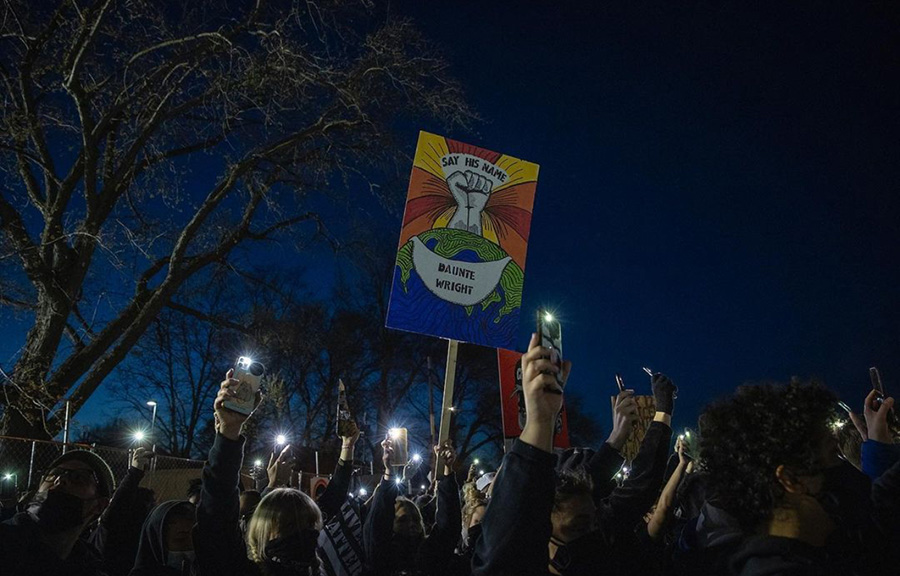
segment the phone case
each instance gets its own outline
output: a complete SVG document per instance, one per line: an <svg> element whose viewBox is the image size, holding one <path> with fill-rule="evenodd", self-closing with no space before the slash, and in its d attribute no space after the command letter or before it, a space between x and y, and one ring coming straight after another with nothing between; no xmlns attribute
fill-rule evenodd
<svg viewBox="0 0 900 576"><path fill-rule="evenodd" d="M548 320L546 311L543 309L538 309L537 320L538 333L541 346L556 351L557 357L556 362L557 366L561 367L563 358L561 325L558 319L552 318ZM562 372L557 374L557 379L562 386Z"/></svg>
<svg viewBox="0 0 900 576"><path fill-rule="evenodd" d="M393 438L393 452L390 461L390 466L404 466L409 462L408 451L408 430L405 428L398 428L397 431L396 437Z"/></svg>
<svg viewBox="0 0 900 576"><path fill-rule="evenodd" d="M237 389L238 398L234 400L228 400L224 402L224 406L229 409L236 412L249 415L255 407L256 395L259 389L265 370L262 363L250 361L242 356L235 364L232 378L237 379L240 383Z"/></svg>

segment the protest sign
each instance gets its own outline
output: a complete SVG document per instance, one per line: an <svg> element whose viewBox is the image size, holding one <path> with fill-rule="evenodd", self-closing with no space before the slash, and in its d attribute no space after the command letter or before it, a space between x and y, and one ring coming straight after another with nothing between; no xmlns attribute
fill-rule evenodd
<svg viewBox="0 0 900 576"><path fill-rule="evenodd" d="M526 416L522 384L521 353L500 349L498 353L498 362L500 381L503 431L505 439L513 439L519 437L526 422ZM567 417L564 405L557 419L554 440L554 448L570 448Z"/></svg>
<svg viewBox="0 0 900 576"><path fill-rule="evenodd" d="M538 169L536 164L425 132L420 133L410 181L386 322L388 327L498 348L511 348L515 341L522 298L525 262Z"/></svg>
<svg viewBox="0 0 900 576"><path fill-rule="evenodd" d="M634 396L637 405L638 417L634 430L628 441L626 443L621 453L627 462L632 462L636 456L643 440L649 427L652 422L656 412L654 396L640 395L642 396ZM616 396L611 396L611 404L613 411L613 421L615 417L615 406Z"/></svg>

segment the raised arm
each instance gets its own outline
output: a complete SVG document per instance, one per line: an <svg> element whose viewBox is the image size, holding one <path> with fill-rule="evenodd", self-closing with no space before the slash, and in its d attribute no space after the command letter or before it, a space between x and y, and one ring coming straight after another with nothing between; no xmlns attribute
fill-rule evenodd
<svg viewBox="0 0 900 576"><path fill-rule="evenodd" d="M249 416L226 409L223 403L237 394L233 391L239 382L231 378L234 370L229 370L214 403L216 428L216 434L208 459L203 468L201 496L197 509L197 522L194 528L194 544L197 564L202 574L214 574L218 576L247 574L248 562L245 544L239 525L240 508L238 483L243 457L244 438L241 434L242 426Z"/></svg>
<svg viewBox="0 0 900 576"><path fill-rule="evenodd" d="M354 422L352 435L342 437L342 448L340 457L333 476L317 503L327 524L328 519L339 514L342 506L346 500L349 491L353 470L354 447L360 436L360 432Z"/></svg>
<svg viewBox="0 0 900 576"><path fill-rule="evenodd" d="M428 566L446 566L452 561L455 548L459 540L462 528L462 519L461 506L459 498L459 487L453 468L457 455L449 441L440 447L434 446L436 454L444 463L443 475L439 480L437 488L437 506L435 514L435 523L431 532L425 540L421 556Z"/></svg>
<svg viewBox="0 0 900 576"><path fill-rule="evenodd" d="M588 463L588 471L592 478L594 486L594 500L598 503L610 493L612 484L611 480L624 462L621 452L633 432L634 426L638 418L637 404L633 397L634 390L622 390L616 397L613 413L613 429L608 438L594 454Z"/></svg>
<svg viewBox="0 0 900 576"><path fill-rule="evenodd" d="M363 529L363 544L368 566L367 574L378 576L387 576L391 569L391 544L395 514L395 504L399 491L398 485L393 476L390 461L390 457L393 451L393 442L389 436L382 443L383 452L384 474L370 501Z"/></svg>
<svg viewBox="0 0 900 576"><path fill-rule="evenodd" d="M616 488L598 507L598 518L606 527L617 527L627 531L633 528L654 503L661 487L665 472L669 444L672 432L670 425L674 401L675 386L667 376L657 373L652 376L652 383L657 409L655 416L648 429L632 467L631 473L623 485Z"/></svg>
<svg viewBox="0 0 900 576"><path fill-rule="evenodd" d="M482 536L477 542L472 563L472 576L518 575L546 575L549 563L548 544L552 530L550 518L555 489L555 455L551 452L556 418L562 406L563 390L558 384L556 375L561 369L550 360L550 350L539 346L536 335L532 335L529 351L523 357L523 387L527 417L526 425L520 437L506 456L494 482L492 496L482 522ZM561 367L564 383L572 366L569 362Z"/></svg>
<svg viewBox="0 0 900 576"><path fill-rule="evenodd" d="M661 537L664 529L670 520L673 514L673 506L675 499L677 489L684 475L688 465L688 461L684 454L684 445L683 441L680 437L676 442L676 452L679 458L678 464L666 484L658 500L653 514L647 526L647 531L651 539L657 539Z"/></svg>

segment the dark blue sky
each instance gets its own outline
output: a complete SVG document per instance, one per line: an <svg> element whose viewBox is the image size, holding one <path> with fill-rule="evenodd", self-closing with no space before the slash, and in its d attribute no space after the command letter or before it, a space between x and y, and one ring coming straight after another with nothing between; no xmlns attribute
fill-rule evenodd
<svg viewBox="0 0 900 576"><path fill-rule="evenodd" d="M690 424L706 402L747 380L817 376L836 389L852 407L860 404L868 386L867 367L880 365L888 389L900 389L900 225L900 109L900 12L888 3L768 3L767 8L736 3L462 2L439 4L409 0L391 3L391 17L410 16L444 49L472 104L486 120L473 131L446 135L541 164L527 264L521 348L532 330L527 320L539 304L556 309L564 324L565 354L576 363L571 384L608 431L615 371L641 392L650 392L641 365L668 373L680 387L676 425ZM383 228L392 246L400 228L400 213L384 217ZM413 147L418 128L444 133L439 123L423 123L402 136ZM92 400L78 417L89 420L101 414L101 400ZM3 344L4 359L14 353L19 341Z"/></svg>
<svg viewBox="0 0 900 576"><path fill-rule="evenodd" d="M694 420L705 402L748 380L818 376L837 389L852 406L860 405L868 384L867 366L880 365L888 388L900 387L900 225L900 119L900 15L895 7L862 3L766 3L768 7L738 3L540 3L460 2L444 6L410 1L393 4L395 14L412 14L429 36L443 44L473 103L486 120L476 133L453 136L541 164L526 272L524 317L540 303L556 308L564 323L566 355L576 363L571 382L609 429L608 396L614 392L613 372L621 372L629 385L648 386L641 365L669 373L680 387L678 425ZM524 347L531 326L521 327L521 342Z"/></svg>

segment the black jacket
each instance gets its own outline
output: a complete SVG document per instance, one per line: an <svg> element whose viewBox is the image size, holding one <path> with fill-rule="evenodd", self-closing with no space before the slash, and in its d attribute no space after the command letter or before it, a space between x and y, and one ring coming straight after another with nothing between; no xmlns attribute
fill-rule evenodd
<svg viewBox="0 0 900 576"><path fill-rule="evenodd" d="M166 547L164 531L166 517L175 509L180 506L188 506L193 509L193 505L186 501L166 501L154 508L144 523L141 531L137 550L130 576L179 576L182 572L167 566L168 552ZM196 573L196 569L192 569L190 573Z"/></svg>
<svg viewBox="0 0 900 576"><path fill-rule="evenodd" d="M597 503L598 522L604 532L610 536L621 536L625 534L633 534L634 529L655 503L663 483L672 431L668 424L653 421L650 425L642 442L639 451L632 464L630 475L622 485L614 489L608 496ZM595 467L590 467L595 486L598 482L608 479L595 477Z"/></svg>
<svg viewBox="0 0 900 576"><path fill-rule="evenodd" d="M550 516L555 492L555 456L517 440L507 454L495 479L491 498L482 521L482 535L476 544L472 565L472 576L547 576L549 559L548 544L551 534Z"/></svg>
<svg viewBox="0 0 900 576"><path fill-rule="evenodd" d="M331 519L339 514L343 505L347 499L353 472L353 467L352 462L345 462L340 459L334 473L324 491L317 501L317 503L322 513L324 522L328 523Z"/></svg>
<svg viewBox="0 0 900 576"><path fill-rule="evenodd" d="M438 482L437 497L437 507L434 526L417 550L407 552L412 555L412 563L419 574L436 575L444 575L449 570L454 551L461 534L461 507L459 499L459 487L454 474L443 478ZM367 573L373 576L389 576L395 573L393 527L395 516L395 502L399 494L399 487L395 483L382 481L375 490L370 508L365 521L363 532L364 547L367 559Z"/></svg>
<svg viewBox="0 0 900 576"><path fill-rule="evenodd" d="M238 484L243 455L244 437L234 442L217 433L202 472L201 496L197 509L197 520L193 535L197 569L200 574L216 576L241 576L254 573L248 558L245 542L239 526L240 508Z"/></svg>
<svg viewBox="0 0 900 576"><path fill-rule="evenodd" d="M842 572L833 570L824 549L811 546L799 540L773 536L757 536L746 539L732 559L731 567L734 574L740 576L827 576L840 574Z"/></svg>
<svg viewBox="0 0 900 576"><path fill-rule="evenodd" d="M274 564L261 565L251 562L247 555L247 548L239 526L240 510L238 483L243 457L244 438L234 441L217 434L203 469L201 496L197 509L197 521L193 533L194 548L196 556L195 566L199 574L214 576L293 576L299 574L286 566Z"/></svg>
<svg viewBox="0 0 900 576"><path fill-rule="evenodd" d="M101 516L97 527L91 534L88 540L100 553L103 559L103 569L112 576L123 576L129 573L133 567L143 524L147 516L147 510L138 503L138 489L145 471L131 467L118 485L108 506Z"/></svg>
<svg viewBox="0 0 900 576"><path fill-rule="evenodd" d="M69 556L64 560L59 559L42 542L41 534L35 518L29 512L20 512L0 525L0 573L4 576L106 576L102 569L102 558L99 553L92 545L81 539L77 541Z"/></svg>

